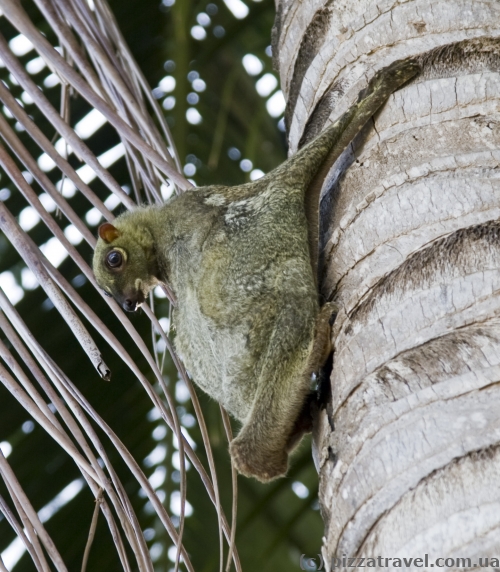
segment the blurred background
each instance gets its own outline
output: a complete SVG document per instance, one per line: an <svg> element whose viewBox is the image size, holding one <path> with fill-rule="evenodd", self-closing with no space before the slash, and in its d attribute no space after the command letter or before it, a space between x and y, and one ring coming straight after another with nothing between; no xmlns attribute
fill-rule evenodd
<svg viewBox="0 0 500 572"><path fill-rule="evenodd" d="M286 141L283 118L285 103L272 65L270 39L275 9L273 0L216 0L212 2L188 0L144 0L140 2L109 0L123 35L148 81L170 127L185 176L198 186L209 184L235 185L258 178L286 159ZM0 284L37 339L115 431L146 472L173 518L179 514L179 456L176 443L139 383L103 340L95 337L113 374L111 384L101 380L32 274L4 236L0 234ZM79 571L95 502L72 460L33 421L6 389L0 384L0 446L70 569ZM312 462L309 439L294 456L288 477L267 485L240 477L236 542L244 571L298 570L301 553L312 557L320 551L323 528L317 500L317 476ZM78 268L5 175L0 170L0 196L28 234L114 332L119 332L120 324ZM218 570L219 554L216 512L196 471L188 470L187 515L184 542L197 572ZM70 101L71 124L126 191L132 194L123 148L113 128L80 97ZM112 448L108 452L134 505L158 572L171 571L176 551L149 503ZM32 77L57 108L62 95L59 79L4 17L0 17L0 31ZM226 439L218 405L199 392L215 456L223 505L228 517L231 513L231 475ZM200 458L204 460L201 438L185 385L179 379L174 366L167 360L164 377L177 398L179 418ZM87 569L93 571L119 571L121 567L107 526L101 516ZM20 572L34 569L5 520L0 515L0 553L8 569ZM6 69L0 66L0 77L46 135L64 150L53 128ZM70 184L62 184L62 193L95 234L102 217ZM40 199L87 261L93 254L77 230L57 213L52 199L33 184ZM125 209L100 180L89 175L88 184L116 216ZM143 337L161 355L166 347L151 335L150 323L140 312L130 318ZM43 170L56 182L54 163L27 138L23 140ZM54 35L34 6L25 3L31 17L52 42ZM155 291L156 314L168 320L168 302L161 291ZM127 337L119 336L129 353L146 369L141 353ZM21 138L23 129L4 106L3 112ZM0 495L9 499L4 484L0 480ZM165 199L171 194L170 186L161 189Z"/></svg>

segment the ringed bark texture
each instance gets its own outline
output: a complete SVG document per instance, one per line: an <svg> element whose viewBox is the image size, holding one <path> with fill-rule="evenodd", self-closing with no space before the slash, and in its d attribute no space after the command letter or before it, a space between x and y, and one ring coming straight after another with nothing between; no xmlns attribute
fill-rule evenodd
<svg viewBox="0 0 500 572"><path fill-rule="evenodd" d="M291 153L346 111L377 71L397 60L412 57L421 63L422 73L393 95L331 169L321 204L323 277L322 296L338 302L341 309L333 328L334 354L330 403L318 416L315 432L315 454L320 476L320 499L326 526L323 551L328 571L333 557L428 557L431 564L438 558L500 558L500 2L496 0L281 0L274 40L284 93L289 96L287 115Z"/></svg>

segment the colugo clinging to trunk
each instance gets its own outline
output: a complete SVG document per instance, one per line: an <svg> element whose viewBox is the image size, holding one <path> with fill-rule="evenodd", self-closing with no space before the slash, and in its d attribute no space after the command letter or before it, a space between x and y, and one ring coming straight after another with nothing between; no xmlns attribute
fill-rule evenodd
<svg viewBox="0 0 500 572"><path fill-rule="evenodd" d="M416 73L416 65L410 62L399 62L377 73L354 105L335 123L283 164L257 181L233 187L211 186L189 190L161 205L139 207L118 217L114 222L101 225L93 263L97 284L127 311L136 310L155 286L166 282L176 295L177 303L173 315L176 331L175 344L196 384L224 406L229 413L242 423L240 432L230 444L230 453L238 471L266 482L286 473L289 454L301 438L305 424L298 419L311 388L311 375L321 367L330 350L330 317L334 309L332 304L319 305L316 274L318 235L319 174L334 161L390 94Z"/></svg>

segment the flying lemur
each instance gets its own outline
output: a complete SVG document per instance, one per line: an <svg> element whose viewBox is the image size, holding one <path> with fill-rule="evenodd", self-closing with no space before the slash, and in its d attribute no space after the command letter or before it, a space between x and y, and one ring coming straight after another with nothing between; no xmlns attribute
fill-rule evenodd
<svg viewBox="0 0 500 572"><path fill-rule="evenodd" d="M265 482L286 474L289 454L299 441L306 425L301 420L301 411L310 391L312 374L320 368L330 352L330 318L335 307L328 302L320 308L317 283L318 211L321 176L393 91L415 75L418 67L409 61L395 63L377 73L352 107L336 122L284 163L257 181L233 187L210 186L193 189L172 198L162 205L144 206L119 216L114 222L101 224L93 264L96 280L106 295L111 296L127 311L135 311L145 300L151 289L166 282L178 298L173 317L176 329L175 344L195 382L242 424L240 432L230 444L230 454L239 472Z"/></svg>

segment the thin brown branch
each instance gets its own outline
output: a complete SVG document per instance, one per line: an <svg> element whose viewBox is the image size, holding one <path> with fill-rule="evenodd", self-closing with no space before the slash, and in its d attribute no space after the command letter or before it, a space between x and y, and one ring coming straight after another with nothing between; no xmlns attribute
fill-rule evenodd
<svg viewBox="0 0 500 572"><path fill-rule="evenodd" d="M68 572L66 567L55 545L50 537L45 530L36 512L33 508L29 500L1 451L0 452L0 475L13 491L15 495L21 504L25 513L34 527L37 535L40 539L52 560L58 572Z"/></svg>
<svg viewBox="0 0 500 572"><path fill-rule="evenodd" d="M44 572L50 572L50 568L42 551L40 559L35 548L26 535L21 525L17 520L15 516L10 509L8 505L0 494L0 510L4 515L6 519L14 530L19 538L23 541L26 549L30 555L37 570Z"/></svg>
<svg viewBox="0 0 500 572"><path fill-rule="evenodd" d="M13 55L4 37L0 33L0 57L8 69L27 93L31 96L35 104L69 145L77 156L92 168L95 173L112 192L116 194L128 208L133 208L135 205L106 169L102 167L96 157L74 131L61 117L58 112L50 103L44 94L33 81L23 67ZM107 212L102 210L103 206L88 185L85 184L65 159L61 157L47 138L16 102L15 105L7 95L8 91L4 88L0 97L5 96L8 100L4 102L36 142L49 156L61 170L90 201L106 216Z"/></svg>
<svg viewBox="0 0 500 572"><path fill-rule="evenodd" d="M229 544L229 550L226 565L226 572L229 572L231 565L231 561L234 555L235 568L239 572L241 572L241 566L235 544L237 516L237 501L238 497L237 478L237 471L231 458L232 494L232 510L231 533ZM228 443L231 443L233 436L229 415L222 405L220 405L221 414Z"/></svg>
<svg viewBox="0 0 500 572"><path fill-rule="evenodd" d="M41 259L41 254L34 249L26 240L24 234L15 220L4 204L0 202L0 228L25 261L70 328L96 369L104 380L110 380L110 371L103 360L100 351L88 332L58 288L54 284L46 270ZM7 170L7 159L4 148L0 145L0 164ZM17 185L27 184L22 176L8 171L10 177L15 179Z"/></svg>
<svg viewBox="0 0 500 572"><path fill-rule="evenodd" d="M13 378L1 364L0 366L0 380L9 391L31 415L59 444L75 461L79 467L89 475L93 479L102 486L104 485L99 478L93 469L76 448L66 435L53 426L46 417L42 415L37 405L19 386Z"/></svg>
<svg viewBox="0 0 500 572"><path fill-rule="evenodd" d="M83 560L82 563L81 572L86 572L87 565L97 526L98 519L100 508L102 501L102 489L99 489L97 497L95 499L95 505L92 518L88 537L84 552Z"/></svg>
<svg viewBox="0 0 500 572"><path fill-rule="evenodd" d="M87 82L72 68L67 63L42 34L38 31L20 5L13 0L3 0L2 8L7 19L22 33L31 41L41 56L54 67L63 78L95 108L101 112L123 138L128 140L146 157L150 160L164 173L183 189L193 186L153 149L142 140L131 128L109 105L105 100L92 90Z"/></svg>

